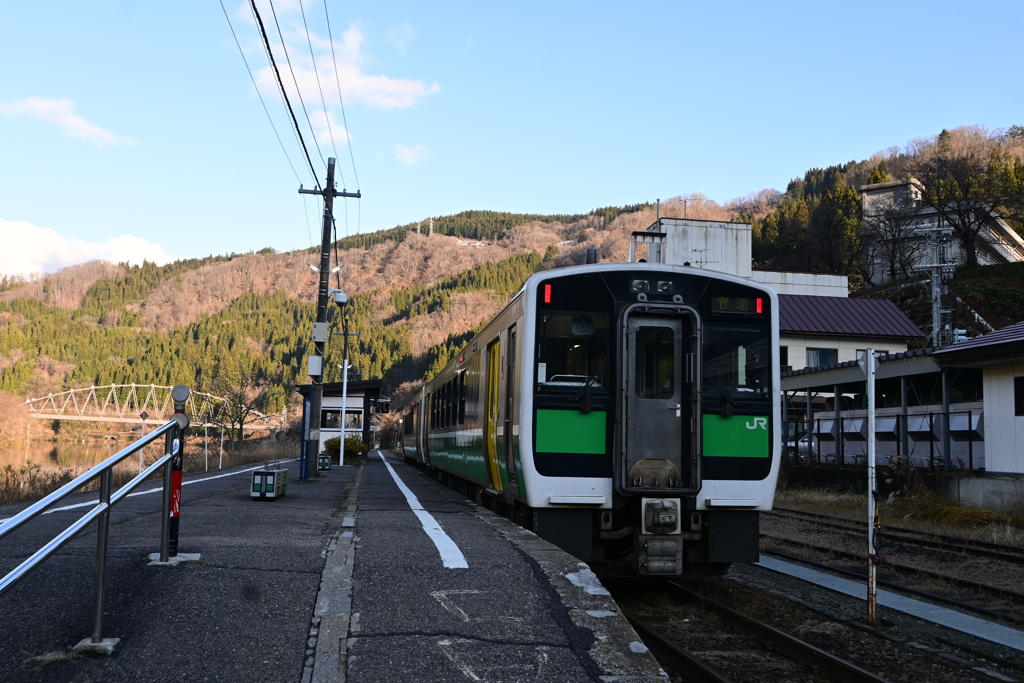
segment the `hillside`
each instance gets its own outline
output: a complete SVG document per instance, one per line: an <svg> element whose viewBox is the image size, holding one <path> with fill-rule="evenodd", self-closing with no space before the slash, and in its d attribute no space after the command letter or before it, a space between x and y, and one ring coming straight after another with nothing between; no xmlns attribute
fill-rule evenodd
<svg viewBox="0 0 1024 683"><path fill-rule="evenodd" d="M269 411L295 399L289 388L304 381L317 279L307 264L319 257L311 250L282 253L265 251L185 260L162 266L88 262L28 283L0 277L0 390L33 397L74 387L115 383L182 383L214 393L237 387L273 387ZM657 217L653 204L598 208L586 214L548 216L472 210L340 240L335 246L343 268L330 281L350 294L351 357L363 377L381 377L399 405L418 379L441 368L475 328L500 309L529 275L541 269L582 263L586 247L595 247L603 261L625 261L631 232L647 228ZM1001 214L1016 228L1024 224L1024 134L971 128L953 130L877 154L872 159L809 170L783 192L765 189L720 205L699 194L679 196L661 203L662 216L751 223L755 264L762 268L848 274L857 289L862 281L858 185L891 177L958 154L974 161L967 174L976 187L998 188ZM974 312L996 328L1024 319L1024 264L959 270L953 293L960 298L953 322L976 333L985 331ZM929 296L923 285L857 291L860 296L891 297L922 327L930 327ZM336 338L329 346L327 381L339 380L342 345Z"/></svg>
<svg viewBox="0 0 1024 683"><path fill-rule="evenodd" d="M13 286L0 293L0 389L34 397L67 388L114 383L184 383L209 392L250 381L277 387L275 404L286 400L288 386L306 381L304 372L317 278L305 264L317 255L308 251L279 254L267 249L257 253L181 261L159 267L149 263L135 267L95 262L65 269L42 280ZM359 335L352 344L351 357L365 377L384 377L389 391L444 364L458 338L494 314L534 271L581 261L584 248L595 245L606 258L625 259L627 234L654 221L654 209L641 206L614 210L605 209L564 222L556 218L475 212L435 222L435 235L417 234L413 229L343 239L338 245L343 268L332 280L350 293L351 330ZM328 380L339 379L342 345L336 341L329 349ZM463 233L459 236L441 234L441 229Z"/></svg>

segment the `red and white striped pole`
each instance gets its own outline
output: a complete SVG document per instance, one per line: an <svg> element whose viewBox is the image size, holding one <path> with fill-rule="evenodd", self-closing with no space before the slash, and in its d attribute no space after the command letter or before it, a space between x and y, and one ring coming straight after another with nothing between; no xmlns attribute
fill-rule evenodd
<svg viewBox="0 0 1024 683"><path fill-rule="evenodd" d="M171 460L165 474L170 479L169 494L165 500L166 519L164 521L164 541L161 545L162 562L177 555L180 515L184 443L183 445L184 430L189 424L189 419L185 412L185 404L191 390L181 384L172 388L172 397L174 404L174 414L171 418L179 424L179 429L171 432L168 437Z"/></svg>

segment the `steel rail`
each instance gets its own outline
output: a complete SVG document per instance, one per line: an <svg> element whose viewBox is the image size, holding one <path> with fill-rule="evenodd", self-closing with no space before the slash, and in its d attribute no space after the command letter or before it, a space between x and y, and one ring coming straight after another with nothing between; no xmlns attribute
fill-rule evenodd
<svg viewBox="0 0 1024 683"><path fill-rule="evenodd" d="M712 683L731 683L731 680L704 662L683 650L649 627L632 615L624 611L623 614L627 620L644 640L665 651L674 659L676 664L700 680Z"/></svg>
<svg viewBox="0 0 1024 683"><path fill-rule="evenodd" d="M915 595L938 602L1017 624L1024 625L1024 619L1003 613L967 603L881 579L877 579L877 584L892 589ZM761 553L795 562L800 562L818 568L853 577L862 580L866 579L865 575L852 570L841 568L774 550L762 550Z"/></svg>
<svg viewBox="0 0 1024 683"><path fill-rule="evenodd" d="M982 540L972 539L916 530L906 527L894 525L887 525L886 528L892 530L917 536L928 536L953 545L961 545L973 549L986 549L1009 554L1018 553L1024 555L1024 548ZM837 519L828 515L775 506L773 510L828 520ZM845 522L864 527L866 523L856 520L841 518Z"/></svg>
<svg viewBox="0 0 1024 683"><path fill-rule="evenodd" d="M746 631L768 647L808 666L815 668L831 678L841 683L887 683L886 679L880 677L852 663L791 635L724 605L709 597L700 594L674 581L669 581L670 585L692 600L698 601L707 609L715 614L725 622Z"/></svg>
<svg viewBox="0 0 1024 683"><path fill-rule="evenodd" d="M1014 591L984 584L968 579L954 577L924 569L886 561L883 565L905 573L916 573L998 595L1017 602L1024 602L1024 594ZM794 540L762 533L760 537L783 542L817 551L833 554L850 560L863 561L867 559L865 556Z"/></svg>
<svg viewBox="0 0 1024 683"><path fill-rule="evenodd" d="M1012 554L994 550L907 535L902 532L893 532L894 527L887 527L884 532L884 536L888 539L935 549L945 550L953 552L965 552L979 556L1019 564L1024 564L1024 555ZM844 520L850 524L842 524L814 518L803 518L787 512L779 512L774 510L764 513L789 520L798 521L858 533L863 533L866 527L866 523L859 523L852 520Z"/></svg>

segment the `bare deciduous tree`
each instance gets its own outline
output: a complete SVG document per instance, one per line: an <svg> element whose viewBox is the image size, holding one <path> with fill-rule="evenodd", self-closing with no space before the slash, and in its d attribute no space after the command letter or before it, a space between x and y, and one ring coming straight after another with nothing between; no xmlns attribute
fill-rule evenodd
<svg viewBox="0 0 1024 683"><path fill-rule="evenodd" d="M909 277L912 268L925 244L914 228L919 220L919 206L907 193L890 195L873 201L868 212L863 217L862 237L865 249L864 273L870 285ZM877 269L884 269L885 279L877 279Z"/></svg>

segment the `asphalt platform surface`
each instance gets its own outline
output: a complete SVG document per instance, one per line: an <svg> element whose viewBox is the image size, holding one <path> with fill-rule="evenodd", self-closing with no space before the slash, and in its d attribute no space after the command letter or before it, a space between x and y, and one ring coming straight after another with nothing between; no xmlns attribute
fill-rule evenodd
<svg viewBox="0 0 1024 683"><path fill-rule="evenodd" d="M161 500L159 492L127 498L112 510L104 636L122 639L113 657L74 655L70 648L92 632L95 527L82 534L0 599L0 681L64 682L169 681L276 681L300 683L398 681L644 681L668 680L585 565L535 536L452 492L397 459L374 452L363 467L334 467L312 483L296 483L297 462L287 462L290 476L288 495L277 501L253 501L248 493L253 465L184 477L179 553L200 553L200 560L169 567L150 565L148 555L158 550ZM84 507L43 516L0 541L0 572L6 573L88 509ZM74 495L58 506L96 500L94 493ZM0 520L27 506L0 507ZM138 489L159 491L159 480Z"/></svg>

